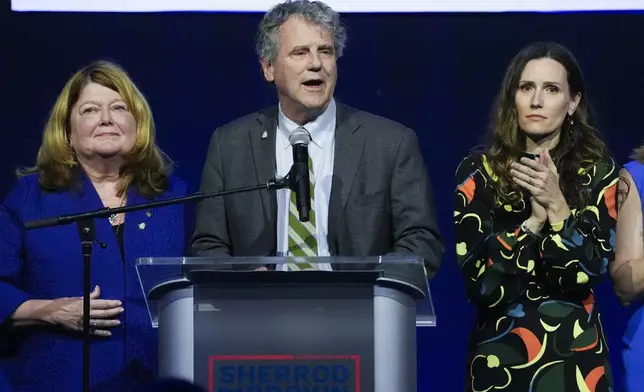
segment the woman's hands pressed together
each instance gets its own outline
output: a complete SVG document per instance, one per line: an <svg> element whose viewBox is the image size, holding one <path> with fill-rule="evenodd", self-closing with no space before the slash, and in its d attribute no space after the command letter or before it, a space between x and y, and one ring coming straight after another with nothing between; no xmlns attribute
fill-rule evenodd
<svg viewBox="0 0 644 392"><path fill-rule="evenodd" d="M557 169L547 149L540 152L536 159L531 159L526 157L522 157L519 162L512 163L510 173L514 182L521 187L529 192L531 196L532 210L532 217L536 220L543 220L539 223L545 223L546 218L552 224L560 223L570 215L570 210L559 185L559 177Z"/></svg>

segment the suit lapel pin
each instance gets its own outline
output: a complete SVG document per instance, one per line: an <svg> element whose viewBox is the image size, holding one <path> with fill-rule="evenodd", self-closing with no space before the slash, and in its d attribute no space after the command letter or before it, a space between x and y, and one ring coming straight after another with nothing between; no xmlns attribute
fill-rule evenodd
<svg viewBox="0 0 644 392"><path fill-rule="evenodd" d="M266 139L268 135L267 136L267 131L264 131L261 136L262 139Z"/></svg>

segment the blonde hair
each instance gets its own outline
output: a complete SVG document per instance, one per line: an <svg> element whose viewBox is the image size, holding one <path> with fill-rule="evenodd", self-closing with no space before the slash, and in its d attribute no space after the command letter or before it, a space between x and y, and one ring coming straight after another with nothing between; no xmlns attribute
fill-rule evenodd
<svg viewBox="0 0 644 392"><path fill-rule="evenodd" d="M124 158L120 171L120 181L117 194L122 195L131 185L143 196L152 197L161 193L168 188L168 179L172 169L172 162L155 143L156 132L151 110L145 98L124 70L115 63L103 60L94 62L76 72L67 82L57 99L51 111L43 133L43 139L37 155L36 166L20 170L19 175L38 173L40 186L49 191L72 188L77 184L80 167L76 154L70 143L70 119L72 109L77 102L83 89L90 83L96 83L115 91L122 97L133 116L136 123L136 140L133 148Z"/></svg>

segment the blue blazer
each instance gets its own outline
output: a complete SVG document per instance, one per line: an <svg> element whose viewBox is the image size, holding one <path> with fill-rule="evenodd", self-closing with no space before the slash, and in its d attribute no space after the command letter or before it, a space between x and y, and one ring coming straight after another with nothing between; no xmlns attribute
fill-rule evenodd
<svg viewBox="0 0 644 392"><path fill-rule="evenodd" d="M173 205L151 210L142 210L126 214L124 228L124 263L116 236L107 219L95 219L96 240L108 245L105 249L95 243L92 250L91 273L91 284L100 286L101 298L122 300L125 311L120 317L121 325L112 329L112 336L108 338L93 338L91 349L91 383L94 391L130 391L139 390L156 377L157 361L157 334L151 325L135 266L137 257L183 257L186 249L186 216L183 205ZM0 208L0 321L6 321L23 302L29 299L54 299L62 297L79 297L83 295L83 260L79 235L76 224L25 231L22 226L28 221L103 208L100 198L88 178L83 173L80 190L50 193L43 191L39 186L36 174L19 179ZM16 349L10 360L0 363L15 391L50 391L73 392L82 390L82 336L54 327L16 327ZM186 184L173 176L168 190L156 200L182 196L186 194ZM138 204L150 201L130 190L127 204Z"/></svg>

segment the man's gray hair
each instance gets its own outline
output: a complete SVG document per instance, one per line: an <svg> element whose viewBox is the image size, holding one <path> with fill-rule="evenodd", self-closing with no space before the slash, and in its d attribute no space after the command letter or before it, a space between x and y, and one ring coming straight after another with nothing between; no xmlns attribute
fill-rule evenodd
<svg viewBox="0 0 644 392"><path fill-rule="evenodd" d="M335 12L332 8L320 1L300 0L288 0L275 6L266 13L260 23L256 43L256 50L260 59L265 59L272 64L277 56L279 45L279 28L284 23L292 16L298 16L311 23L321 27L331 32L334 43L334 48L337 58L341 57L347 40L346 30L340 21L339 13Z"/></svg>

